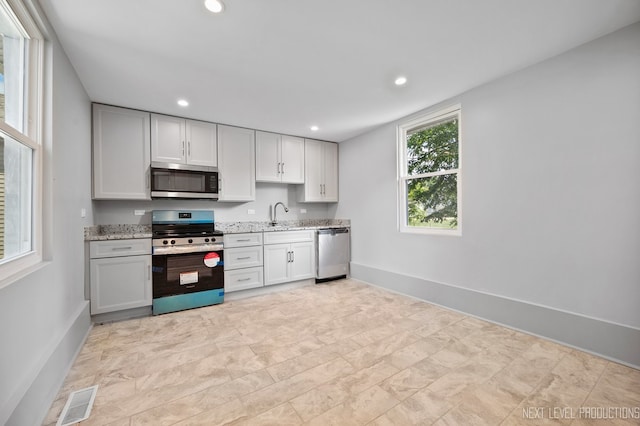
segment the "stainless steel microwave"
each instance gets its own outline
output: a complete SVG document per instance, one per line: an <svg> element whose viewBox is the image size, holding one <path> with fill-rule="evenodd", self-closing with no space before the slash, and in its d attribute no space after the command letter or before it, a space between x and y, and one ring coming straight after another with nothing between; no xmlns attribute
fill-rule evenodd
<svg viewBox="0 0 640 426"><path fill-rule="evenodd" d="M151 162L151 197L156 199L160 198L189 199L203 199L218 200L219 176L218 169L214 167L200 166L181 164Z"/></svg>

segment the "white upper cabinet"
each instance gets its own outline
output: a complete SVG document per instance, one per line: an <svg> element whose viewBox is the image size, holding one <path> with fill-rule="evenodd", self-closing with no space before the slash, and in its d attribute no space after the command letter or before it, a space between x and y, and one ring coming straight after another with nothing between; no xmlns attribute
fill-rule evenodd
<svg viewBox="0 0 640 426"><path fill-rule="evenodd" d="M296 137L266 132L256 131L256 180L263 182L276 182L298 184L304 183L304 139Z"/></svg>
<svg viewBox="0 0 640 426"><path fill-rule="evenodd" d="M281 135L273 133L264 132L260 131L256 131L256 180L264 182L281 182L280 167L281 160L280 157Z"/></svg>
<svg viewBox="0 0 640 426"><path fill-rule="evenodd" d="M216 167L218 162L217 157L217 139L216 124L170 116L151 114L151 151L152 161L157 162L185 164Z"/></svg>
<svg viewBox="0 0 640 426"><path fill-rule="evenodd" d="M304 183L304 169L305 165L304 160L304 139L291 136L283 135L281 142L282 182L285 183L300 184Z"/></svg>
<svg viewBox="0 0 640 426"><path fill-rule="evenodd" d="M338 202L338 147L336 143L325 142L309 139L305 139L305 179L304 186L299 189L299 202Z"/></svg>
<svg viewBox="0 0 640 426"><path fill-rule="evenodd" d="M93 104L93 199L111 199L150 200L149 176L150 158L150 114L146 112L98 104Z"/></svg>
<svg viewBox="0 0 640 426"><path fill-rule="evenodd" d="M250 129L218 125L218 164L220 178L219 187L219 201L255 201L255 131Z"/></svg>
<svg viewBox="0 0 640 426"><path fill-rule="evenodd" d="M217 167L218 163L217 152L217 125L212 123L192 120L186 120L187 159L188 164L196 165Z"/></svg>

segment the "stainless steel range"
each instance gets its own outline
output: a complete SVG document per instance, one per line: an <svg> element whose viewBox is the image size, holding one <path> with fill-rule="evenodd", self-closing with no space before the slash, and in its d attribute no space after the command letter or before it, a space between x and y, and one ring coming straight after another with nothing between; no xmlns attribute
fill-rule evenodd
<svg viewBox="0 0 640 426"><path fill-rule="evenodd" d="M153 210L152 215L152 251L153 311L154 315L222 303L224 299L224 258L223 233L215 230L214 212L207 210Z"/></svg>

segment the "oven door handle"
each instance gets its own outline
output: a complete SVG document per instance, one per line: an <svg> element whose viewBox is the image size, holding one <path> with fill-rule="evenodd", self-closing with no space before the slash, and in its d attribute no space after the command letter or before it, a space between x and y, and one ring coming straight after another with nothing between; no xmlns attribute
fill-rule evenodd
<svg viewBox="0 0 640 426"><path fill-rule="evenodd" d="M216 244L208 244L195 247L191 246L163 246L153 247L153 255L167 255L176 254L199 253L205 253L215 251L222 251L224 246L221 242Z"/></svg>

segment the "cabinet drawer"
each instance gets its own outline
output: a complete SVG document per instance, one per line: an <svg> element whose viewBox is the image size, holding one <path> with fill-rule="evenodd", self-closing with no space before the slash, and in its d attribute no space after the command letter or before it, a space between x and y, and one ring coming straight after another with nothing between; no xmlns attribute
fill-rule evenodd
<svg viewBox="0 0 640 426"><path fill-rule="evenodd" d="M261 287L263 286L263 267L254 267L250 268L229 271L225 269L225 292L230 292L254 288Z"/></svg>
<svg viewBox="0 0 640 426"><path fill-rule="evenodd" d="M100 241L91 241L89 245L90 247L90 258L99 258L116 257L136 255L151 255L151 238L144 238L142 239L110 240Z"/></svg>
<svg viewBox="0 0 640 426"><path fill-rule="evenodd" d="M262 245L263 241L263 232L257 232L255 233L228 234L225 234L223 238L225 249L229 248Z"/></svg>
<svg viewBox="0 0 640 426"><path fill-rule="evenodd" d="M258 246L234 248L229 249L225 248L224 255L224 260L225 270L261 266L263 265L263 246Z"/></svg>
<svg viewBox="0 0 640 426"><path fill-rule="evenodd" d="M300 231L280 231L266 232L264 235L264 244L273 244L290 243L299 242L314 241L314 230L304 230Z"/></svg>

